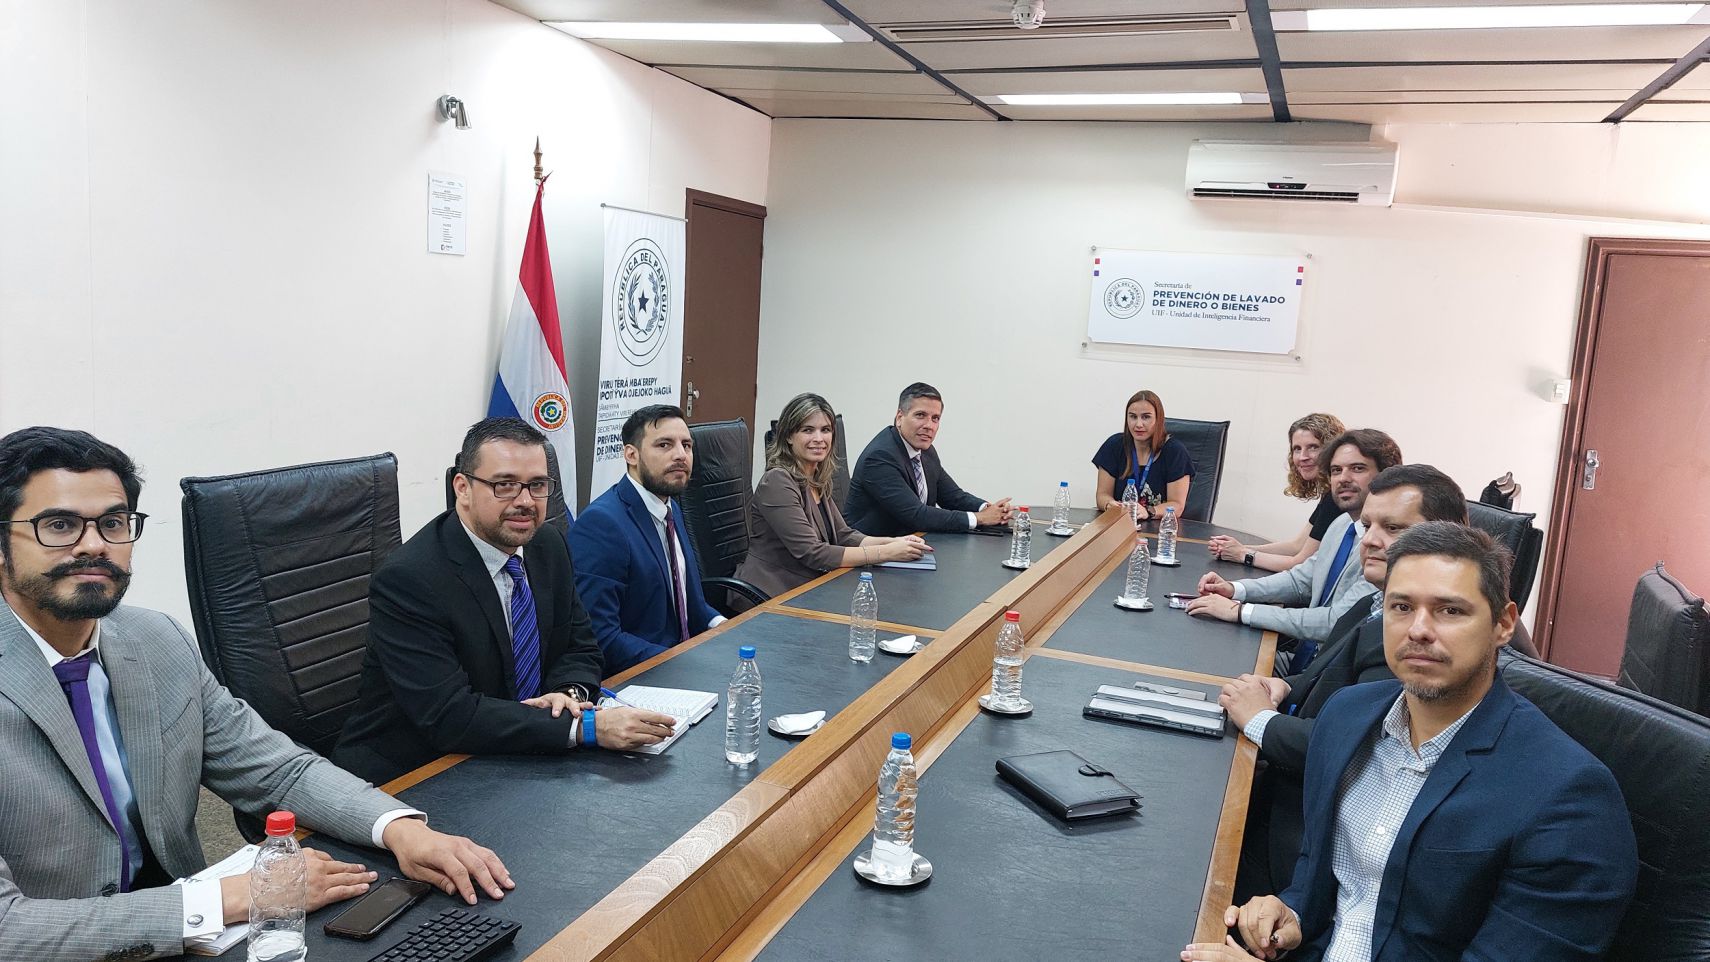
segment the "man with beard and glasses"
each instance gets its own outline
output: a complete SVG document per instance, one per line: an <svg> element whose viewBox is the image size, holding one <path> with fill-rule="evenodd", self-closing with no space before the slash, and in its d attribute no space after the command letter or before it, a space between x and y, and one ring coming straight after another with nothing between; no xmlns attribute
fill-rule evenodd
<svg viewBox="0 0 1710 962"><path fill-rule="evenodd" d="M635 708L596 709L602 657L576 589L569 551L562 537L536 539L554 483L548 472L544 436L518 418L487 418L469 429L459 453L453 485L457 505L424 526L376 571L370 589L370 624L359 698L334 754L341 765L381 783L446 754L566 753L581 748L631 749L663 740L672 732L671 716Z"/></svg>
<svg viewBox="0 0 1710 962"><path fill-rule="evenodd" d="M586 608L603 655L606 675L612 675L660 653L724 621L704 599L697 558L686 530L682 509L675 499L688 485L694 458L692 439L682 410L672 405L651 405L636 410L627 418L621 433L627 475L585 508L567 536L576 566L576 586Z"/></svg>
<svg viewBox="0 0 1710 962"><path fill-rule="evenodd" d="M129 456L84 432L33 426L0 439L0 744L5 769L0 791L0 959L60 962L177 956L187 939L214 935L249 916L249 876L169 885L206 867L195 823L199 783L247 814L292 810L302 825L355 845L389 848L405 873L475 903L477 890L497 899L514 886L499 857L467 840L431 830L416 812L289 740L218 684L205 667L194 640L173 619L159 612L120 604L131 579L131 554L147 516L137 510L142 483ZM377 876L362 865L336 861L309 849L306 905L310 910L361 894Z"/></svg>
<svg viewBox="0 0 1710 962"><path fill-rule="evenodd" d="M1468 959L1513 962L1591 962L1604 956L1634 891L1638 865L1633 829L1620 791L1609 769L1503 682L1496 668L1497 651L1510 640L1519 612L1506 596L1511 558L1484 533L1452 522L1429 521L1410 526L1389 548L1383 606L1385 657L1397 679L1350 686L1332 697L1317 720L1306 760L1303 848L1290 887L1280 896L1265 895L1226 911L1226 924L1239 930L1245 951L1234 941L1186 946L1182 960L1220 962L1287 957L1315 962L1431 962Z"/></svg>

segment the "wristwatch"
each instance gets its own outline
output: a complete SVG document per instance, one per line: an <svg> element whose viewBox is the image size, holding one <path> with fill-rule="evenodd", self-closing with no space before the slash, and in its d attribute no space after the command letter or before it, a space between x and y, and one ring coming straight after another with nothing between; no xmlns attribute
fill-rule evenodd
<svg viewBox="0 0 1710 962"><path fill-rule="evenodd" d="M585 687L579 684L571 684L564 687L564 693L575 699L579 703L591 702L593 700Z"/></svg>
<svg viewBox="0 0 1710 962"><path fill-rule="evenodd" d="M591 749L597 747L596 723L596 712L592 710L582 712L581 734L584 747Z"/></svg>
<svg viewBox="0 0 1710 962"><path fill-rule="evenodd" d="M1250 551L1245 554L1242 562L1244 566L1250 568L1254 566L1256 556L1255 552Z"/></svg>

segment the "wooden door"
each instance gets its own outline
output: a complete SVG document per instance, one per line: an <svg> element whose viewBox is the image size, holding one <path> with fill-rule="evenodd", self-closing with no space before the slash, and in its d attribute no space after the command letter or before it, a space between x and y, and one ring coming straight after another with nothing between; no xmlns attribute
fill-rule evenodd
<svg viewBox="0 0 1710 962"><path fill-rule="evenodd" d="M1699 594L1710 590L1710 355L1710 242L1591 238L1573 372L1573 388L1563 437L1538 616L1540 649L1551 663L1614 678L1623 652L1630 600L1638 577L1658 561Z"/></svg>
<svg viewBox="0 0 1710 962"><path fill-rule="evenodd" d="M762 206L690 189L687 193L687 254L682 403L691 424L742 418L754 436L763 230L766 209Z"/></svg>

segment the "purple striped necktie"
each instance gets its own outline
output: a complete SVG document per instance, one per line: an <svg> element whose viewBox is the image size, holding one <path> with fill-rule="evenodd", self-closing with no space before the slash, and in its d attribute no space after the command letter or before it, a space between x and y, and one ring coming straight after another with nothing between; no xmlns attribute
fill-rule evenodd
<svg viewBox="0 0 1710 962"><path fill-rule="evenodd" d="M68 699L104 803L119 840L122 854L129 851L125 833L125 821L116 804L97 737L93 706L87 680L93 661L93 654L61 661L53 666L53 671ZM130 892L131 877L127 856L121 855L120 892Z"/></svg>
<svg viewBox="0 0 1710 962"><path fill-rule="evenodd" d="M679 632L679 642L687 640L690 636L688 625L686 607L686 591L683 577L678 561L678 542L674 520L667 501L666 522L666 535L668 560L672 582L673 603L676 609Z"/></svg>
<svg viewBox="0 0 1710 962"><path fill-rule="evenodd" d="M539 695L541 680L540 646L535 604L520 557L513 555L505 561L504 570L513 580L510 608L515 696L519 702Z"/></svg>

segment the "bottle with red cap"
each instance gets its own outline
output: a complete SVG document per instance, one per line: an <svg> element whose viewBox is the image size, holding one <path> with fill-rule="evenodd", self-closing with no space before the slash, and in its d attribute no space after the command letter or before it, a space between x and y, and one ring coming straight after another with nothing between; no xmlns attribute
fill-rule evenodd
<svg viewBox="0 0 1710 962"><path fill-rule="evenodd" d="M990 694L982 697L982 704L987 710L1004 714L1026 714L1032 710L1032 705L1021 695L1024 643L1018 610L1006 611L1003 624L996 639Z"/></svg>
<svg viewBox="0 0 1710 962"><path fill-rule="evenodd" d="M276 811L266 818L266 840L260 847L250 874L251 905L248 938L248 962L302 962L306 954L304 933L307 898L307 860L295 837L296 826L294 814L288 811Z"/></svg>

